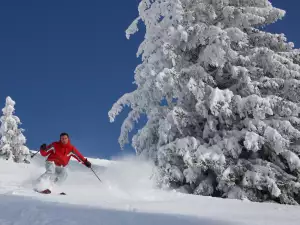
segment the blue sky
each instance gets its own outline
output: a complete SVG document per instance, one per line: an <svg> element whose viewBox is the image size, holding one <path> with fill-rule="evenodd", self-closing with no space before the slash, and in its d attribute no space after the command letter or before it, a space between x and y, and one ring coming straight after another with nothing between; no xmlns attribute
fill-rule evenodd
<svg viewBox="0 0 300 225"><path fill-rule="evenodd" d="M16 115L20 117L29 148L37 150L42 143L49 143L58 139L59 133L64 132L70 133L73 144L87 156L106 158L121 154L117 139L120 132L121 123L127 114L125 110L115 123L110 123L107 114L114 102L123 94L134 90L133 80L134 70L140 61L136 57L137 48L143 37L142 32L134 36L128 41L125 36L125 29L138 14L137 10L138 0L101 1L97 0L80 1L76 0L29 1L19 0L11 0L9 1L0 1L0 83L0 108L3 108L6 96L11 96L16 102ZM287 10L287 16L281 21L267 28L270 32L285 33L289 41L293 41L296 45L300 42L299 29L297 29L297 22L300 18L297 9L300 5L298 1L287 2L280 0L271 1L274 6ZM128 145L123 153L134 153Z"/></svg>

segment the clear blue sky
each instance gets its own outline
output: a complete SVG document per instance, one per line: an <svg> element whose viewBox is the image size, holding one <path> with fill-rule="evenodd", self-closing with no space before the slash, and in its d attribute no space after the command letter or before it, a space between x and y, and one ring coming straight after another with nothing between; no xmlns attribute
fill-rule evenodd
<svg viewBox="0 0 300 225"><path fill-rule="evenodd" d="M135 66L140 62L136 57L137 48L142 39L144 34L141 32L128 41L125 37L125 29L138 14L137 10L138 0L101 1L97 0L80 1L76 0L55 0L47 1L35 0L31 1L18 0L0 1L0 100L0 108L3 108L6 96L11 96L16 102L16 115L20 117L27 139L27 145L32 149L38 149L40 144L57 140L60 132L70 132L73 144L87 156L106 158L120 154L120 149L117 141L120 131L121 123L127 112L122 113L115 123L110 123L107 114L112 105L122 94L134 90L133 79ZM287 10L287 15L284 20L277 23L268 28L269 31L286 34L289 40L295 42L296 46L300 41L299 31L297 27L300 16L297 12L300 2L296 1L289 2L280 0L271 1L274 6ZM134 153L128 145L124 153Z"/></svg>

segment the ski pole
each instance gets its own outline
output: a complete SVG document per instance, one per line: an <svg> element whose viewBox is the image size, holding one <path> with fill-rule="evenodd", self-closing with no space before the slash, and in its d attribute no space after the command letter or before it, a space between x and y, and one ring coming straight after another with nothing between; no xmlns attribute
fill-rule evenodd
<svg viewBox="0 0 300 225"><path fill-rule="evenodd" d="M102 181L95 172L92 168L93 167L90 168L91 170L101 183L102 183Z"/></svg>
<svg viewBox="0 0 300 225"><path fill-rule="evenodd" d="M41 150L38 151L34 154L30 157L32 158L35 157L40 151Z"/></svg>

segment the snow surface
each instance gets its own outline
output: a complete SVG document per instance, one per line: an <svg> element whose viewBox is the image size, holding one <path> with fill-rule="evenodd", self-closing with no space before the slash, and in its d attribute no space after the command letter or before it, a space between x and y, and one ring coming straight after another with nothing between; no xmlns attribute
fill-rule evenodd
<svg viewBox="0 0 300 225"><path fill-rule="evenodd" d="M2 160L0 162L0 225L46 225L51 224L78 225L86 224L121 225L166 225L170 224L175 225L233 225L242 224L261 225L265 224L272 225L295 225L300 223L300 207L266 203L254 203L243 201L188 195L172 191L164 191L155 189L150 178L153 170L151 165L145 162L141 162L131 158L111 162L106 160L91 159L98 174L103 181L101 184L89 169L79 164L75 161L71 161L69 168L69 177L63 186L54 189L54 194L48 195L43 195L36 193L32 190L32 183L44 170L44 159L39 155L29 164L18 164ZM55 194L64 190L68 195L62 196Z"/></svg>

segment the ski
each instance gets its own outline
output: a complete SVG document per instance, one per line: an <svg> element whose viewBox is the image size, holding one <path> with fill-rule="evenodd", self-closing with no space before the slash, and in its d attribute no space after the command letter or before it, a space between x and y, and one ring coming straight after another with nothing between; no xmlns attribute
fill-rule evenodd
<svg viewBox="0 0 300 225"><path fill-rule="evenodd" d="M51 191L48 189L42 190L44 191L40 191L36 189L35 190L35 191L41 194L51 194Z"/></svg>
<svg viewBox="0 0 300 225"><path fill-rule="evenodd" d="M50 191L52 190L46 189L42 191L41 191L34 189L34 191L38 192L36 193L45 194L54 194ZM66 195L66 193L65 192L62 192L58 193L58 195Z"/></svg>

